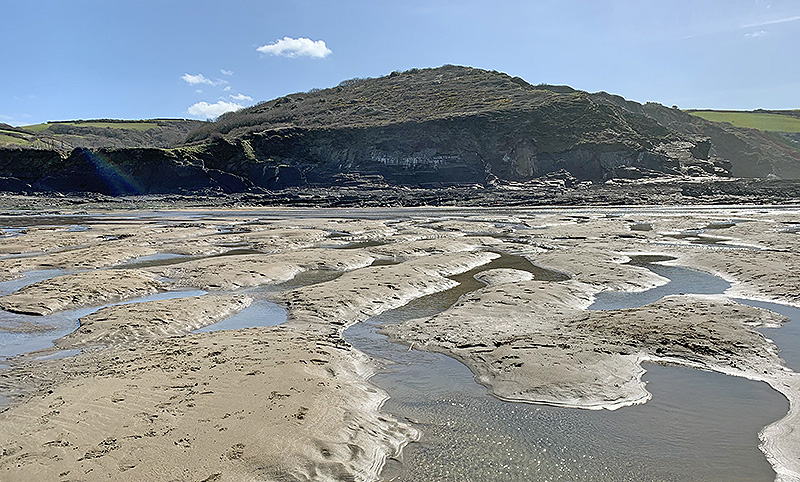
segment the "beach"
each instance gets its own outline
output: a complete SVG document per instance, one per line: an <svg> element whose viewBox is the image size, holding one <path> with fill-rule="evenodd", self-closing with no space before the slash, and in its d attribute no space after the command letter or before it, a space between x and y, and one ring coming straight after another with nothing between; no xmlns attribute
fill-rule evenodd
<svg viewBox="0 0 800 482"><path fill-rule="evenodd" d="M779 481L800 480L800 376L786 365L777 346L758 329L787 322L784 316L732 300L739 297L800 307L799 209L782 206L665 207L471 209L189 209L166 212L143 210L16 212L1 215L0 262L0 357L0 477L4 480L379 480L387 460L401 460L403 449L426 435L414 422L384 411L383 404L392 394L369 381L383 364L344 339L346 329L419 299L473 283L431 315L384 326L381 331L408 349L441 353L462 362L492 395L504 401L592 410L620 410L649 401L642 362L702 369L767 383L789 400L789 413L760 431L761 449ZM698 270L731 283L723 294L675 293L639 307L599 310L589 308L603 292L644 292L668 283L642 260ZM213 332L215 324L259 305L266 302L286 312L280 323Z"/></svg>

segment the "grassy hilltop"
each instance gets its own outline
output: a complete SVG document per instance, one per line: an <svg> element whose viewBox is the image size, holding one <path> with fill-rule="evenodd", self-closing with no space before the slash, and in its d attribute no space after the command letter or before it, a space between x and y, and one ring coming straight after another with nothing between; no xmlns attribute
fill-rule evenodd
<svg viewBox="0 0 800 482"><path fill-rule="evenodd" d="M187 134L203 123L196 120L174 119L124 120L101 119L93 120L58 121L18 127L0 124L0 147L18 147L61 150L70 150L77 147L97 148L108 147L170 147L183 142Z"/></svg>
<svg viewBox="0 0 800 482"><path fill-rule="evenodd" d="M491 118L500 123L507 119L534 127L537 144L541 150L553 152L566 150L576 145L593 143L650 144L670 137L670 131L650 119L593 102L586 92L545 85L532 85L517 77L494 71L447 65L432 69L414 69L378 78L357 78L344 81L335 87L294 94L258 104L252 107L222 115L216 122L200 126L187 138L191 143L222 135L231 138L241 138L253 133L284 128L321 129L362 129L404 124L438 123L442 121L462 122L466 119Z"/></svg>

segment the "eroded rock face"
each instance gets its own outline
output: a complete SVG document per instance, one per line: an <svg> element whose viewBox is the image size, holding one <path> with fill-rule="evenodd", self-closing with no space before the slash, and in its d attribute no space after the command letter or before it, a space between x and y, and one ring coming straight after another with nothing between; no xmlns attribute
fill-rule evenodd
<svg viewBox="0 0 800 482"><path fill-rule="evenodd" d="M206 169L200 161L165 149L145 148L115 149L101 149L93 150L80 148L74 150L68 158L58 168L42 171L33 186L39 190L62 192L92 192L115 195L162 193L171 193L187 191L217 190L225 192L243 192L250 186L248 182L231 173Z"/></svg>
<svg viewBox="0 0 800 482"><path fill-rule="evenodd" d="M64 160L60 152L54 151L30 149L0 149L0 176L12 178L15 178L27 184L32 184L41 178L44 173L53 172L62 164Z"/></svg>
<svg viewBox="0 0 800 482"><path fill-rule="evenodd" d="M363 176L378 176L389 184L431 187L464 184L484 183L488 174L507 181L526 181L564 170L579 180L603 181L615 177L621 167L647 170L659 175L683 175L689 166L704 163L692 153L699 150L695 141L684 140L679 148L656 137L648 139L644 136L614 139L612 143L566 141L559 145L547 146L553 139L542 140L540 112L530 112L509 116L497 114L423 122L412 122L367 128L319 129L314 130L295 128L254 134L245 141L251 145L257 159L274 159L270 177L259 174L249 179L261 187L286 187L296 185L311 185L330 186L332 180L344 173L356 173ZM220 168L225 165L235 164L239 175L248 176L261 167L262 171L271 164L261 161L243 161L237 151L233 149L230 161L218 158L213 161ZM292 176L287 174L289 169L296 169L299 174ZM727 173L721 170L716 175Z"/></svg>

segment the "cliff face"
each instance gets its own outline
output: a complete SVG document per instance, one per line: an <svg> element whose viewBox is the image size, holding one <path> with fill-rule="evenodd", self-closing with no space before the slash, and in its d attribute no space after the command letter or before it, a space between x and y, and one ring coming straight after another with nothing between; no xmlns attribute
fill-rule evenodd
<svg viewBox="0 0 800 482"><path fill-rule="evenodd" d="M564 169L580 180L602 181L616 177L642 177L650 175L712 174L727 175L724 164L707 160L708 143L681 140L666 141L654 146L625 142L581 143L559 153L542 149L530 131L535 126L518 123L507 129L501 124L510 120L488 116L483 118L467 118L449 121L416 122L373 128L331 129L285 129L254 134L238 141L252 149L253 161L236 154L230 158L216 156L205 163L219 169L227 169L260 185L262 176L252 171L258 160L267 160L286 172L293 170L300 182L327 186L338 173L358 173L364 176L381 176L390 184L431 186L440 185L483 183L489 175L511 181L525 181Z"/></svg>
<svg viewBox="0 0 800 482"><path fill-rule="evenodd" d="M149 148L131 149L91 149L77 148L66 158L52 151L15 149L4 151L0 158L0 179L5 179L2 185L13 186L15 191L78 192L90 192L113 195L168 193L209 190L227 192L242 192L252 185L232 174L204 167L203 162L186 151Z"/></svg>
<svg viewBox="0 0 800 482"><path fill-rule="evenodd" d="M63 164L64 160L63 154L57 151L29 149L2 149L0 152L0 177L13 177L25 183L32 184L42 177L45 173L54 172Z"/></svg>

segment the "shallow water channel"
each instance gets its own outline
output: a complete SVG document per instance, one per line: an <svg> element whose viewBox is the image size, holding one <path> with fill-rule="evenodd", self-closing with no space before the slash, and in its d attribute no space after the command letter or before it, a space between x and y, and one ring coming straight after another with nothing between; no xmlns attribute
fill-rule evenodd
<svg viewBox="0 0 800 482"><path fill-rule="evenodd" d="M789 406L785 398L766 384L709 372L648 364L644 379L654 398L646 404L612 411L593 411L500 401L488 394L485 388L477 384L468 368L449 357L390 342L378 332L381 325L435 314L450 306L463 294L483 286L472 278L475 272L502 266L532 271L538 279L558 280L562 275L532 266L524 258L505 256L491 264L454 278L463 284L451 290L421 298L403 307L382 314L346 330L345 337L355 347L385 362L385 366L370 380L391 395L383 409L416 425L424 433L420 441L405 447L401 461L389 461L383 473L384 480L401 481L435 480L440 481L490 480L505 481L772 481L776 475L759 449L758 431L785 415ZM638 294L609 293L599 298L593 309L617 309L647 304L665 295L679 293L720 293L729 286L724 280L686 268L646 264L650 268L673 281L667 285Z"/></svg>
<svg viewBox="0 0 800 482"><path fill-rule="evenodd" d="M90 307L85 307L69 310L59 311L49 315L39 316L12 313L0 310L0 328L17 325L27 327L23 330L7 331L0 329L0 361L18 355L52 347L54 341L76 330L79 325L79 319L108 306L137 303L143 302L204 295L206 291L196 290L173 290L150 295L125 301ZM68 356L76 353L76 350L63 350L51 355L51 357Z"/></svg>

